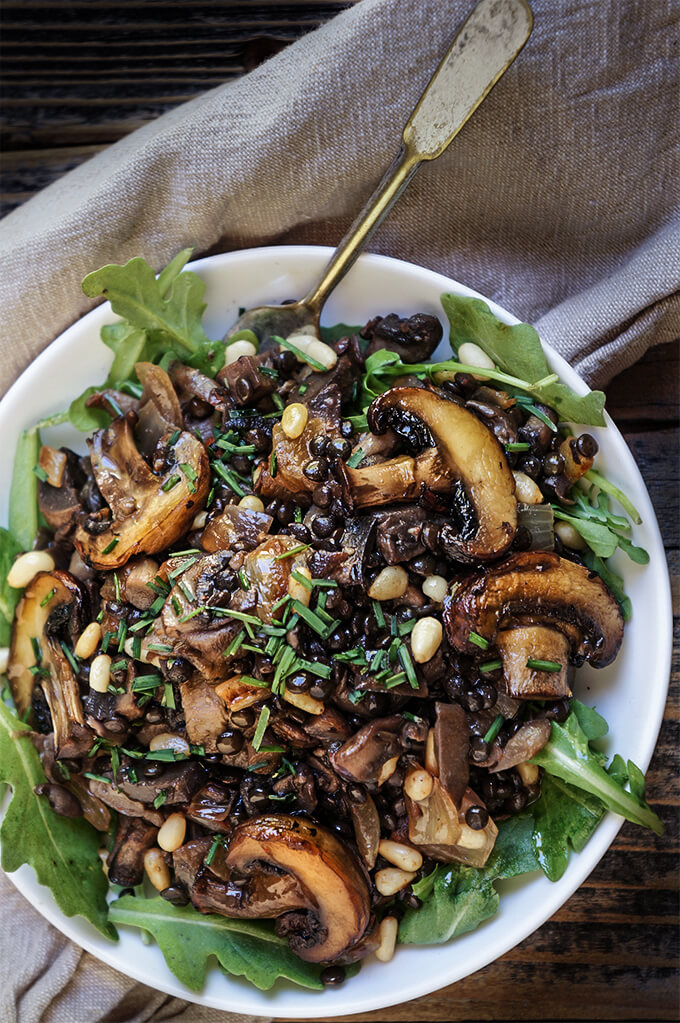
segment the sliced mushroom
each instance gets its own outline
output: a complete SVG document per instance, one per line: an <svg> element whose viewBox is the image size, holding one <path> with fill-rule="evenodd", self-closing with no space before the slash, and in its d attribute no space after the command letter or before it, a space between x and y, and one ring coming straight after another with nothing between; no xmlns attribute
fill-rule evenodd
<svg viewBox="0 0 680 1023"><path fill-rule="evenodd" d="M542 718L527 722L520 727L501 749L499 758L496 763L489 767L491 773L508 770L513 767L530 759L538 753L548 742L551 732L551 724L547 718Z"/></svg>
<svg viewBox="0 0 680 1023"><path fill-rule="evenodd" d="M56 571L49 573L40 573L29 583L17 608L13 624L7 676L14 703L21 717L29 710L34 687L40 676L34 669L42 667L45 672L48 666L44 663L38 664L37 651L41 651L43 662L45 657L43 637L46 624L55 610L73 608L81 599L81 592L77 581L66 572Z"/></svg>
<svg viewBox="0 0 680 1023"><path fill-rule="evenodd" d="M94 743L94 734L85 721L78 682L70 662L60 644L54 637L43 634L42 646L43 654L42 664L47 667L48 675L41 679L41 687L49 707L55 739L55 755L57 759L81 756L89 751Z"/></svg>
<svg viewBox="0 0 680 1023"><path fill-rule="evenodd" d="M246 821L235 829L225 861L229 868L252 876L261 873L263 864L295 879L306 896L304 930L289 934L290 947L301 959L317 963L334 961L363 937L370 921L370 895L365 875L351 850L329 831L303 818L284 815L271 815Z"/></svg>
<svg viewBox="0 0 680 1023"><path fill-rule="evenodd" d="M149 362L138 362L135 369L144 389L140 399L137 413L138 417L135 432L139 449L144 456L151 458L161 437L184 426L180 403L169 376L161 367Z"/></svg>
<svg viewBox="0 0 680 1023"><path fill-rule="evenodd" d="M331 754L331 762L334 768L341 777L365 785L373 792L389 778L396 768L401 749L399 734L404 719L398 715L375 719L363 727Z"/></svg>
<svg viewBox="0 0 680 1023"><path fill-rule="evenodd" d="M108 874L109 882L124 887L134 887L142 883L144 872L144 854L155 844L158 828L154 825L140 818L132 818L120 817L114 844L108 856Z"/></svg>
<svg viewBox="0 0 680 1023"><path fill-rule="evenodd" d="M111 510L107 528L92 534L82 524L77 527L74 539L75 545L82 557L96 568L107 571L119 568L135 555L156 553L165 549L186 532L197 512L202 508L208 493L210 482L209 462L203 445L189 433L182 432L174 445L166 444L168 464L162 475L154 474L137 449L133 434L134 414L129 417L118 417L108 429L97 431L88 443L91 450L92 468L100 492Z"/></svg>
<svg viewBox="0 0 680 1023"><path fill-rule="evenodd" d="M229 550L233 551L252 550L265 540L273 522L273 517L265 513L243 508L237 505L228 505L220 514L210 520L204 529L201 538L201 546L207 551Z"/></svg>
<svg viewBox="0 0 680 1023"><path fill-rule="evenodd" d="M152 587L159 570L158 563L151 558L141 557L132 559L116 572L118 590L112 574L106 578L101 588L101 597L112 601L117 600L118 592L122 602L131 604L139 610L146 610L154 603L158 595Z"/></svg>
<svg viewBox="0 0 680 1023"><path fill-rule="evenodd" d="M483 805L482 801L469 788L466 792L458 809L439 779L435 777L432 792L426 799L416 802L405 793L405 798L409 821L409 840L421 850L423 854L441 862L457 862L477 867L484 866L493 847L497 834L496 826L490 817L484 829L476 830L469 828L465 821L465 814L471 805Z"/></svg>
<svg viewBox="0 0 680 1023"><path fill-rule="evenodd" d="M379 815L375 803L366 791L364 802L357 802L350 799L349 804L357 847L364 862L370 870L374 867L377 859L381 828Z"/></svg>
<svg viewBox="0 0 680 1023"><path fill-rule="evenodd" d="M435 449L431 448L416 456L402 455L364 467L346 468L353 499L357 508L368 507L401 501L414 500L419 497L424 488L436 492L449 492L454 481L443 460Z"/></svg>
<svg viewBox="0 0 680 1023"><path fill-rule="evenodd" d="M301 435L294 439L289 438L278 423L274 425L272 432L272 449L276 454L275 466L268 461L261 462L254 475L254 488L257 493L266 498L281 496L286 497L313 491L317 484L306 476L303 471L304 467L315 458L311 450L311 443L319 434L331 436L323 420L317 416L310 416Z"/></svg>
<svg viewBox="0 0 680 1023"><path fill-rule="evenodd" d="M455 806L460 807L469 779L469 730L465 712L459 704L435 703L436 718L434 729L434 751L438 766L441 784L451 798Z"/></svg>
<svg viewBox="0 0 680 1023"><path fill-rule="evenodd" d="M70 532L76 515L81 509L79 489L84 481L84 475L79 465L78 457L68 449L64 448L59 450L43 445L40 454L39 465L47 474L47 479L38 482L38 496L39 508L47 523L59 536L66 535Z"/></svg>
<svg viewBox="0 0 680 1023"><path fill-rule="evenodd" d="M444 600L444 619L450 644L459 652L474 654L478 649L470 637L473 632L491 644L497 643L503 662L505 683L511 696L518 698L555 698L569 693L566 677L566 661L579 665L586 660L594 667L605 667L615 658L623 638L623 619L617 602L600 577L586 568L552 553L528 551L508 558L504 563L460 582L454 594ZM528 660L554 661L555 671L535 670L527 665Z"/></svg>
<svg viewBox="0 0 680 1023"><path fill-rule="evenodd" d="M217 739L227 729L229 720L224 701L217 695L216 690L198 675L188 680L180 683L181 702L185 717L187 737L192 744L203 746L208 754L217 753Z"/></svg>
<svg viewBox="0 0 680 1023"><path fill-rule="evenodd" d="M414 387L395 387L375 399L368 411L369 426L376 434L392 428L398 431L400 419L405 416L422 423L437 447L429 450L430 466L426 467L421 453L413 462L413 482L408 482L408 466L403 466L405 485L401 494L412 498L415 485L419 489L421 483L430 491L447 490L453 499L456 495L455 483L461 487L474 515L474 524L466 523L461 530L448 523L441 530L440 541L447 552L458 561L492 560L506 552L513 540L517 521L517 506L514 481L501 446L490 431L470 411L430 390ZM397 460L364 469L363 474L385 473L385 468ZM361 494L366 491L367 479L361 479ZM356 504L362 504L362 496L354 492ZM399 499L393 490L388 500ZM353 489L357 477L350 475Z"/></svg>

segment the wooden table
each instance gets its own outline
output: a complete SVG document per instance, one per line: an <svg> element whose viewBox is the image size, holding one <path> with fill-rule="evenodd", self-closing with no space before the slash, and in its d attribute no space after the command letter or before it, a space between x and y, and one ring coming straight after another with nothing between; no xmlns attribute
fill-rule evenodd
<svg viewBox="0 0 680 1023"><path fill-rule="evenodd" d="M182 101L248 70L282 46L351 4L320 2L264 2L127 0L116 5L105 0L65 3L60 0L5 0L2 63L4 96L0 201L5 213L91 155ZM659 742L648 775L648 797L668 829L660 839L627 823L597 869L566 905L537 932L492 965L448 988L394 1008L350 1017L355 1020L675 1020L678 1014L678 796L679 696L678 649L676 641L671 690ZM608 389L608 408L622 430L646 480L662 529L674 587L674 606L677 626L680 547L678 504L678 350L671 344L653 350L637 366L621 374Z"/></svg>

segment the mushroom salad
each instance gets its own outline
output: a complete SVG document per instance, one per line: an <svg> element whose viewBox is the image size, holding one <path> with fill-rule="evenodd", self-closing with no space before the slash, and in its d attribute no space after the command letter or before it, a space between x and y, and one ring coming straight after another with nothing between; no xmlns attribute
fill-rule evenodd
<svg viewBox="0 0 680 1023"><path fill-rule="evenodd" d="M580 399L545 368L528 375L526 334L511 357L500 342L510 331L478 300L443 295L455 359L429 362L444 335L439 317L417 311L403 316L384 310L362 326L258 340L246 330L222 345L200 334L202 286L184 267L186 252L157 279L140 259L90 275L88 294L106 294L116 312L126 273L145 281L149 327L133 319L102 331L115 359L108 381L77 399L65 417L88 432L86 454L42 442L37 428L23 435L12 496L37 492L38 531L32 544L3 529L3 614L13 620L5 673L16 715L12 737L30 736L45 776L31 791L59 817L95 830L110 891L107 923L136 925L156 937L173 969L167 913L176 913L176 935L201 913L273 934L277 952L316 970L298 977L288 962L273 973L311 986L340 983L348 967L371 955L388 962L398 941L438 941L461 931L436 929L432 906L450 895L451 872L472 869L488 881L541 868L554 880L566 866L567 849L592 831L607 808L658 831L636 765L606 762L589 744L607 730L600 716L574 698L578 666L606 667L618 654L631 604L606 560L618 545L640 563L646 554L629 540L631 503L593 467L599 445L590 433L568 428L568 422L603 423L597 392ZM565 824L552 851L545 816L558 812ZM154 304L189 327L159 329ZM239 972L211 946L226 971ZM570 807L569 791L584 795Z"/></svg>

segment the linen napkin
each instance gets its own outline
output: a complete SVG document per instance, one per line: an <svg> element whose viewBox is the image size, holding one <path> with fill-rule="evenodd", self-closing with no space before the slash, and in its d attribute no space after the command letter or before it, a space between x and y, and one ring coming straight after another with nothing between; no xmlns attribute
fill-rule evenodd
<svg viewBox="0 0 680 1023"><path fill-rule="evenodd" d="M674 0L600 0L593 2L534 0L535 30L525 50L443 157L423 167L368 248L427 266L473 287L528 321L595 386L639 359L649 346L680 336L679 65L680 10ZM279 243L336 244L396 152L404 122L472 3L466 0L363 0L241 79L203 94L137 131L45 189L2 221L0 245L0 393L59 332L91 306L79 290L83 275L103 264L142 255L159 270L181 248L193 244L197 254ZM149 1020L224 1021L239 1018L166 998L99 963L58 934L2 879L0 886L1 1019L21 1023L106 1023Z"/></svg>

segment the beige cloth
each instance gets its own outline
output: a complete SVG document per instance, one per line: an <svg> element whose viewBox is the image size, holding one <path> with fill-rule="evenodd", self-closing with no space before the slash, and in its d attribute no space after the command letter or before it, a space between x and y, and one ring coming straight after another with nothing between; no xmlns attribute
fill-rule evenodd
<svg viewBox="0 0 680 1023"><path fill-rule="evenodd" d="M602 383L635 360L651 345L680 336L679 118L680 70L677 60L680 8L676 0L594 0L590 3L533 0L536 27L527 48L445 155L421 170L369 247L435 269L469 284L530 322L593 383ZM206 93L139 130L50 186L3 221L0 245L1 392L46 344L89 307L79 288L83 275L102 264L142 255L158 269L182 247L194 244L197 254L281 242L336 243L395 153L403 123L471 3L467 0L364 0L242 79ZM234 1017L182 1005L131 982L75 948L48 925L3 882L0 892L3 1019L30 1023L103 1023L115 1020L227 1020Z"/></svg>

